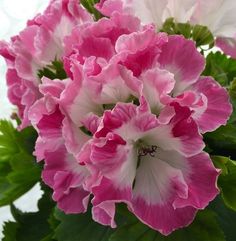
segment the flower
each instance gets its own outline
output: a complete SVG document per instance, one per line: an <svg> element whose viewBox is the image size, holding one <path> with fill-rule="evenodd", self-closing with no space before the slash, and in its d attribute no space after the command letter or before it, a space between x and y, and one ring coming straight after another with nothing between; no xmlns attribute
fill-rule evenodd
<svg viewBox="0 0 236 241"><path fill-rule="evenodd" d="M114 12L109 19L103 18L96 22L87 22L74 27L71 34L64 38L65 49L63 61L68 78L60 81L43 78L39 88L42 98L35 102L30 111L30 120L39 133L35 154L39 160L45 159L45 167L43 173L43 180L54 189L54 198L66 213L78 213L86 211L89 196L93 196L92 203L93 220L115 228L115 203L125 202L133 213L144 223L166 235L176 229L190 224L194 218L197 210L205 208L218 193L216 182L219 172L214 167L208 155L203 151L204 145L201 134L215 129L226 122L232 110L226 90L220 86L211 77L201 77L205 62L203 57L197 50L193 41L187 40L180 36L168 36L164 33L156 33L153 24L141 26L137 18L130 15ZM77 205L70 205L70 199L72 203L77 199Z"/></svg>
<svg viewBox="0 0 236 241"><path fill-rule="evenodd" d="M208 2L201 0L196 1L192 0L186 0L182 1L176 0L145 0L141 1L137 0L104 0L97 4L97 9L107 16L111 16L113 12L117 11L120 12L127 12L133 14L139 18L140 18L143 24L147 24L154 23L158 29L161 29L165 21L169 18L174 18L176 22L181 23L189 22L194 25L197 24L208 27L208 28L217 39L218 45L227 54L235 58L235 43L236 25L234 15L236 8L235 0L216 0Z"/></svg>
<svg viewBox="0 0 236 241"><path fill-rule="evenodd" d="M216 43L217 46L226 54L235 59L236 59L236 33L234 38L226 38L220 37L222 38L217 38Z"/></svg>
<svg viewBox="0 0 236 241"><path fill-rule="evenodd" d="M89 173L86 167L78 164L72 153L70 153L66 147L68 144L73 142L77 150L79 151L84 143L90 138L81 131L76 129L66 116L60 111L59 104L60 97L65 87L66 83L69 79L63 81L59 80L51 80L43 77L40 87L40 92L42 93L43 97L34 103L29 112L29 117L33 125L37 130L39 135L36 144L34 153L37 157L38 161L44 160L45 164L42 174L43 181L54 190L53 198L57 203L59 208L63 210L67 213L78 213L86 211L90 194L83 186L89 176ZM74 131L76 135L77 140L73 140Z"/></svg>
<svg viewBox="0 0 236 241"><path fill-rule="evenodd" d="M214 167L208 155L201 151L204 145L196 124L191 117L191 113L187 107L181 107L177 103L170 106L158 118L151 113L147 103L142 98L141 105L119 103L110 111L105 111L101 123L93 137L83 148L79 155L78 160L86 165L92 174L100 178L100 183L90 187L94 196L93 203L93 218L103 224L109 224L115 228L114 216L116 203L123 202L127 203L129 208L141 221L165 235L167 235L177 228L187 226L193 219L197 209L203 209L219 193L216 184L216 179L219 173Z"/></svg>
<svg viewBox="0 0 236 241"><path fill-rule="evenodd" d="M0 53L6 60L8 67L7 74L8 94L10 101L18 107L19 111L19 115L22 120L21 128L23 128L30 124L27 114L31 105L40 97L40 93L38 90L38 86L40 83L40 78L44 69L51 65L53 61L61 59L64 50L63 41L64 37L69 34L74 26L79 23L86 21L91 21L91 17L80 5L77 0L52 0L44 13L36 16L33 20L29 20L25 29L20 32L20 34L12 38L10 44L3 41L0 44Z"/></svg>
<svg viewBox="0 0 236 241"><path fill-rule="evenodd" d="M192 116L197 123L201 132L204 133L208 131L212 131L221 125L226 123L232 111L232 108L229 102L229 98L226 90L210 77L200 77L205 65L204 57L197 51L194 42L177 35L170 36L164 39L162 35L155 34L152 28L139 32L124 36L118 40L117 45L118 55L114 57L118 63L122 63L122 75L131 82L132 81L138 83L141 81L143 86L142 93L148 101L151 107L152 111L158 114L164 106L172 102L177 102L183 106L187 106L193 111ZM131 53L130 48L135 47ZM140 92L135 95L140 97ZM141 62L145 59L145 62Z"/></svg>
<svg viewBox="0 0 236 241"><path fill-rule="evenodd" d="M123 202L134 215L144 223L165 235L192 222L197 211L204 208L215 198L219 191L216 184L220 172L213 165L208 154L203 151L204 145L202 134L213 130L226 123L232 111L227 91L212 78L207 76L201 76L205 66L205 59L197 50L194 42L177 35L169 36L165 33L158 33L154 24L161 25L167 17L173 16L179 21L191 21L198 23L203 16L197 11L202 8L201 1L184 1L183 5L176 5L176 1L160 1L157 9L157 2L149 1L140 2L128 0L103 0L96 5L98 9L110 18L102 18L95 23L76 0L56 0L51 2L44 14L36 16L19 35L13 38L10 44L0 42L0 52L8 62L8 72L9 98L19 107L20 115L23 120L22 127L32 124L38 133L34 154L38 161L44 160L43 181L53 189L53 199L58 203L58 207L68 213L85 213L91 196L93 219L101 224L116 227L115 216L116 204ZM159 11L153 20L150 11ZM58 63L63 75L58 77ZM130 14L132 12L142 19L142 25L138 18ZM227 3L224 14L228 13Z"/></svg>

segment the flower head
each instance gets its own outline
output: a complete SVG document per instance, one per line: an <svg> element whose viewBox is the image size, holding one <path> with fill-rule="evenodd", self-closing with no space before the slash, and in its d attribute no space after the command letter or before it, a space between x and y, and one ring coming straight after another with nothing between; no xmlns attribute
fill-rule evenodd
<svg viewBox="0 0 236 241"><path fill-rule="evenodd" d="M193 219L197 209L203 209L219 193L216 184L216 179L219 173L212 164L208 154L201 152L204 145L196 124L191 117L191 113L187 107L182 107L177 104L169 106L159 118L151 113L147 103L143 99L140 106L118 103L112 111L105 111L100 125L94 136L82 150L77 161L84 163L93 175L98 177L101 183L90 186L94 196L93 202L93 218L99 222L114 226L115 203L125 202L133 213L144 223L166 235L178 228L188 225Z"/></svg>

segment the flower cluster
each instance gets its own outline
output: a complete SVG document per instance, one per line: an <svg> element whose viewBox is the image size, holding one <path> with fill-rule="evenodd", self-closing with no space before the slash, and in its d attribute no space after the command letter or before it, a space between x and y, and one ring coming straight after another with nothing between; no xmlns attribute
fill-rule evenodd
<svg viewBox="0 0 236 241"><path fill-rule="evenodd" d="M53 0L44 13L29 21L27 27L9 43L1 42L0 52L8 62L7 80L10 100L18 107L23 127L32 124L39 133L34 153L39 161L44 160L43 181L53 189L53 199L58 203L58 207L68 213L81 213L86 211L91 197L93 219L102 224L116 227L115 219L116 204L125 203L133 214L144 223L165 235L192 222L197 211L206 207L218 194L216 183L219 171L215 169L208 154L203 151L204 145L202 134L214 130L227 122L232 110L226 90L210 77L200 76L205 66L205 60L196 48L194 42L178 35L169 36L164 33L158 33L153 24L142 25L138 18L128 12L111 10L103 0L97 8L107 7L106 11L110 11L109 18L104 17L95 22L76 0ZM63 64L63 74L50 70L48 66L55 67L55 62ZM119 8L121 2L112 0L112 4ZM47 70L52 75L50 79Z"/></svg>
<svg viewBox="0 0 236 241"><path fill-rule="evenodd" d="M138 16L144 24L154 23L157 29L161 29L165 21L169 18L174 18L177 23L184 23L188 22L194 25L197 24L208 27L216 39L216 45L220 48L227 54L236 59L236 23L234 14L236 10L236 2L233 0L214 0L212 1L198 0L136 0L101 0L97 5L97 7L104 15L109 16L115 11L132 14Z"/></svg>

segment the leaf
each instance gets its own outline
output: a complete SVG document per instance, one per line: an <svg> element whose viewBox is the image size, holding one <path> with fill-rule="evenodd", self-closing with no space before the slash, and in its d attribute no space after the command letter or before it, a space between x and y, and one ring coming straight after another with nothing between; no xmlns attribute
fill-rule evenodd
<svg viewBox="0 0 236 241"><path fill-rule="evenodd" d="M222 172L218 179L218 186L220 187L221 191L221 195L224 202L226 206L236 211L236 162L231 160L230 159L230 158L219 156L213 156L212 158L216 167L221 168Z"/></svg>
<svg viewBox="0 0 236 241"><path fill-rule="evenodd" d="M39 79L40 79L45 76L53 80L54 79L58 79L62 80L67 78L67 75L64 69L63 63L62 62L58 60L53 60L55 61L52 61L51 65L48 65L42 69L38 71L38 75Z"/></svg>
<svg viewBox="0 0 236 241"><path fill-rule="evenodd" d="M80 2L84 7L84 8L88 10L88 12L94 15L95 20L99 20L100 18L104 17L94 6L95 4L99 2L99 0L80 0Z"/></svg>
<svg viewBox="0 0 236 241"><path fill-rule="evenodd" d="M209 45L211 49L214 45L214 38L212 34L209 29L206 26L196 25L193 27L192 34L192 38L196 43L197 47L200 46Z"/></svg>
<svg viewBox="0 0 236 241"><path fill-rule="evenodd" d="M236 159L236 126L232 124L229 124L225 126L222 126L215 131L213 132L204 134L204 141L207 145L207 146L210 151L208 152L212 155L226 156L230 156L232 159Z"/></svg>
<svg viewBox="0 0 236 241"><path fill-rule="evenodd" d="M216 80L223 86L228 87L231 81L233 81L233 80L236 75L236 60L233 59L220 52L213 53L213 52L207 56L206 61L206 66L204 71L202 75L209 76L211 76Z"/></svg>
<svg viewBox="0 0 236 241"><path fill-rule="evenodd" d="M67 215L62 212L58 210L56 210L55 214L56 218L60 221L60 223L56 229L55 232L55 238L59 241L107 241L113 231L110 227L104 226L94 222L92 219L90 212L88 212L84 214L76 214Z"/></svg>
<svg viewBox="0 0 236 241"><path fill-rule="evenodd" d="M179 35L183 35L185 38L194 40L196 42L196 46L198 47L200 46L209 45L209 48L212 48L214 45L214 38L212 34L209 29L205 26L197 25L192 26L190 23L176 23L174 19L175 18L168 18L164 23L161 30L159 31L168 33L169 35L173 35L177 34Z"/></svg>
<svg viewBox="0 0 236 241"><path fill-rule="evenodd" d="M0 120L0 207L11 203L33 187L40 179L40 168L32 154L34 147L35 141L37 136L35 130L32 128L26 128L20 132L15 128L11 122L4 120Z"/></svg>
<svg viewBox="0 0 236 241"><path fill-rule="evenodd" d="M11 241L15 240L20 241L36 241L49 240L53 240L52 237L53 233L50 225L48 221L55 205L55 204L51 199L51 192L43 185L44 193L43 197L38 202L39 211L37 212L24 213L19 210L13 205L11 205L11 212L16 222L6 223L5 226L4 233L5 237L5 241ZM46 237L50 237L51 239L46 239ZM12 233L8 233L12 230ZM11 239L8 238L11 237Z"/></svg>
<svg viewBox="0 0 236 241"><path fill-rule="evenodd" d="M234 81L231 81L229 89L229 93L231 98L231 102L233 106L233 112L230 118L229 123L231 123L235 125L236 125L236 74L235 77L233 80Z"/></svg>
<svg viewBox="0 0 236 241"><path fill-rule="evenodd" d="M236 212L234 212L226 207L223 202L219 195L210 205L210 207L217 215L216 219L220 226L223 231L226 238L226 241L235 241L235 236L236 218Z"/></svg>
<svg viewBox="0 0 236 241"><path fill-rule="evenodd" d="M189 227L177 230L168 236L164 236L157 232L151 229L145 225L138 221L125 225L122 227L117 229L111 236L110 241L121 241L125 240L140 241L204 241L225 241L223 233L220 228L216 221L216 216L214 212L207 210L205 210L198 213L194 221Z"/></svg>
<svg viewBox="0 0 236 241"><path fill-rule="evenodd" d="M3 233L4 237L2 241L17 241L16 236L17 238L16 233L18 225L17 223L13 222L8 221L10 222L5 222L3 228Z"/></svg>

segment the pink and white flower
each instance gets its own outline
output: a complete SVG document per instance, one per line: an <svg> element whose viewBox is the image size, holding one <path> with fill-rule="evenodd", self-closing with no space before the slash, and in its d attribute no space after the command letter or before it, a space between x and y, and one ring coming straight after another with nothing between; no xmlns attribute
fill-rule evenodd
<svg viewBox="0 0 236 241"><path fill-rule="evenodd" d="M91 185L91 189L94 196L93 202L93 218L100 223L115 227L114 216L116 203L125 202L131 211L144 223L166 235L178 228L188 225L194 218L197 209L203 209L208 205L209 201L213 200L218 193L216 185L216 180L219 173L214 167L208 155L202 151L204 145L196 124L191 117L191 113L188 108L176 104L166 107L158 119L151 111L143 98L140 106L129 104L118 103L112 111L105 111L100 125L94 136L82 150L79 155L78 160L86 165L92 174L101 181L95 185Z"/></svg>
<svg viewBox="0 0 236 241"><path fill-rule="evenodd" d="M134 17L127 15L114 14L110 19L105 19L105 18L91 24L86 24L78 26L73 30L71 35L65 38L66 50L66 54L64 58L64 63L67 73L73 80L67 86L63 94L60 104L63 109L71 119L76 126L81 127L86 125L86 119L94 115L101 116L107 107L113 105L119 101L123 102L127 102L132 94L136 94L138 88L137 83L127 80L121 76L120 71L119 64L115 63L112 59L116 54L116 44L119 38L123 35L138 31L140 27L139 21Z"/></svg>
<svg viewBox="0 0 236 241"><path fill-rule="evenodd" d="M196 1L192 0L145 0L141 1L137 0L104 0L97 4L97 9L107 16L111 16L115 12L123 12L132 14L138 17L143 24L147 24L154 23L158 30L162 28L164 22L169 18L174 18L177 23L185 23L189 22L193 24L197 24L205 26L210 30L217 39L218 45L227 54L235 58L235 42L236 26L234 14L236 10L236 4L234 0L220 0L208 1L200 0Z"/></svg>
<svg viewBox="0 0 236 241"><path fill-rule="evenodd" d="M205 11L198 12L202 7L202 1L185 0L180 6L176 0L161 1L111 0L101 0L97 7L103 14L111 16L94 22L77 0L52 0L43 15L39 15L29 22L26 28L8 44L4 42L0 42L0 54L6 59L8 66L7 79L9 87L9 96L12 102L18 106L20 115L23 120L22 127L32 124L39 133L34 152L38 161L45 160L44 169L42 175L43 181L53 189L53 198L66 213L79 213L86 212L89 198L92 194L92 214L95 221L116 228L115 217L116 203L125 203L133 214L144 223L165 235L192 222L197 211L206 207L218 194L216 183L219 172L213 165L207 153L203 152L204 144L201 133L212 131L226 123L232 110L226 90L210 77L201 76L205 66L205 59L197 50L194 42L177 35L169 36L164 33L157 33L155 25L161 26L166 18L173 17L180 22L191 21L199 24ZM69 79L60 79L39 78L39 71L48 66L55 58L61 61ZM231 12L226 3L222 3L225 15ZM147 25L141 25L138 18L129 13L133 12ZM211 8L206 10L207 14L217 5L212 4ZM228 37L228 28L221 36ZM217 22L213 27L217 29ZM159 14L152 15L153 11Z"/></svg>
<svg viewBox="0 0 236 241"><path fill-rule="evenodd" d="M42 173L42 177L45 183L53 189L53 198L57 203L59 208L68 213L77 213L86 212L90 194L84 187L86 180L90 176L89 172L85 166L79 165L71 152L75 148L79 151L89 138L89 137L79 130L74 133L75 128L68 118L63 113L60 109L59 104L60 97L68 80L63 81L59 80L51 80L44 77L43 84L39 86L43 97L34 103L30 110L29 117L32 123L37 130L39 135L36 144L34 153L39 161L44 160L44 169ZM72 139L76 133L76 140ZM69 150L66 148L69 144L70 148Z"/></svg>
<svg viewBox="0 0 236 241"><path fill-rule="evenodd" d="M138 86L142 82L142 91L134 95L137 96L144 95L149 103L153 113L159 114L163 107L172 102L177 102L183 106L187 106L193 111L192 116L197 123L201 132L213 131L221 125L226 123L232 111L232 109L227 91L211 78L207 77L200 77L205 65L204 57L198 52L193 41L187 40L181 36L166 36L162 34L156 34L152 28L148 28L144 30L120 37L117 42L116 48L117 54L112 60L121 65L121 74L125 80L134 83ZM220 104L221 108L215 108Z"/></svg>
<svg viewBox="0 0 236 241"><path fill-rule="evenodd" d="M7 83L9 87L8 93L10 101L14 104L16 104L19 110L19 115L22 120L22 128L30 124L27 114L30 106L40 97L40 93L38 90L38 85L40 84L39 71L51 64L55 59L60 60L64 51L63 38L69 34L75 25L92 20L91 16L82 8L77 0L52 0L48 7L42 15L38 15L32 20L28 21L26 28L20 32L20 34L12 38L10 43L1 42L0 47L0 53L5 59L8 65L7 78Z"/></svg>
<svg viewBox="0 0 236 241"><path fill-rule="evenodd" d="M216 43L217 46L226 54L235 59L236 59L236 33L233 38L222 38L224 37L217 38Z"/></svg>

